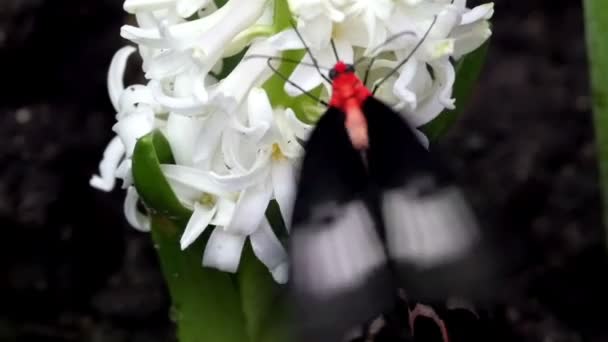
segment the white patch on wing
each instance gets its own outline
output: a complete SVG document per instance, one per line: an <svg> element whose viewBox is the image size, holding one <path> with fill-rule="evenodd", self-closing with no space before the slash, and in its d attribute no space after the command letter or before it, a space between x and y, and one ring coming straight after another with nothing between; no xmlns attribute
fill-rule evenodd
<svg viewBox="0 0 608 342"><path fill-rule="evenodd" d="M333 207L325 217L332 217L333 221L321 222L316 226L295 227L292 231L292 241L291 250L293 266L293 280L298 290L308 292L315 297L330 297L336 293L357 287L371 272L386 263L386 256L368 209L362 201L353 201L343 206ZM315 212L314 218L320 211L327 212L328 206Z"/></svg>
<svg viewBox="0 0 608 342"><path fill-rule="evenodd" d="M383 194L382 203L382 211L385 222L387 243L390 256L395 259L412 263L422 268L436 266L461 256L469 250L479 237L479 230L471 211L459 190L455 187L435 188L425 194L423 189L435 186L426 178L420 178L413 181L404 188L389 191Z"/></svg>

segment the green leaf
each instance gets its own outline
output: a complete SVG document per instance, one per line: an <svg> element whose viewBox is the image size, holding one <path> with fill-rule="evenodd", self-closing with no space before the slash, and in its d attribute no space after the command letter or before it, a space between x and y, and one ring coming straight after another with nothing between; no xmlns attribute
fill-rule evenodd
<svg viewBox="0 0 608 342"><path fill-rule="evenodd" d="M605 0L584 0L586 38L590 73L596 141L598 153L600 179L603 198L603 217L607 232L606 242L608 246L608 2Z"/></svg>
<svg viewBox="0 0 608 342"><path fill-rule="evenodd" d="M159 257L162 269L171 295L173 306L171 315L178 327L178 337L180 342L251 342L246 329L245 319L240 301L239 289L235 283L231 274L201 266L201 260L202 254L210 233L210 229L184 252L179 248L179 241L183 227L160 215L153 215L152 220L152 234Z"/></svg>
<svg viewBox="0 0 608 342"><path fill-rule="evenodd" d="M238 274L238 281L240 288L243 311L245 314L249 334L254 342L279 342L292 341L289 337L288 320L288 316L284 312L286 293L286 288L276 283L273 279L269 271L257 258L254 254L252 249L250 243L246 243L243 253Z"/></svg>
<svg viewBox="0 0 608 342"><path fill-rule="evenodd" d="M445 110L438 116L430 122L424 125L421 129L427 136L432 143L444 134L463 112L469 100L484 63L489 44L489 40L470 54L464 56L457 62L456 69L456 77L453 89L453 96L455 99L456 108L453 110Z"/></svg>
<svg viewBox="0 0 608 342"><path fill-rule="evenodd" d="M133 164L132 169L135 186L142 200L150 212L163 215L170 218L183 221L187 221L191 214L190 210L182 206L164 176L160 168L160 163L174 163L169 143L160 131L156 130L139 139L135 147L132 160Z"/></svg>

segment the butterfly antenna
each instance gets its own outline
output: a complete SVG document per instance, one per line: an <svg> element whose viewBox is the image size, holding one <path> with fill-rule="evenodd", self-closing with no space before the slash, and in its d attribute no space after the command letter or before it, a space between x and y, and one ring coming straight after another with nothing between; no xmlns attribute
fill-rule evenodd
<svg viewBox="0 0 608 342"><path fill-rule="evenodd" d="M294 82L290 80L289 79L288 77L283 74L276 68L271 64L272 58L268 58L267 60L267 64L270 69L278 76L284 81L295 87L295 88L299 90L304 94L313 99L319 102L327 107L329 107L328 103L313 95L309 92L305 90Z"/></svg>
<svg viewBox="0 0 608 342"><path fill-rule="evenodd" d="M388 38L382 43L374 48L369 55L373 56L370 61L364 75L363 84L367 86L367 81L371 70L374 63L378 57L377 55L378 51L400 37L407 35L411 35L415 36L415 32L407 30L407 31L400 32ZM353 63L353 67L357 65L369 57L363 56Z"/></svg>
<svg viewBox="0 0 608 342"><path fill-rule="evenodd" d="M302 65L316 68L316 67L313 63L309 63L300 61L297 60L284 57L266 55L258 54L251 54L253 55L248 55L244 57L243 56L243 60L253 59L257 58L268 59L272 61L277 61L290 63L295 64L300 64ZM326 70L330 70L330 68L321 66L318 67L321 69Z"/></svg>
<svg viewBox="0 0 608 342"><path fill-rule="evenodd" d="M434 16L433 20L429 27L423 36L408 55L399 63L377 83L373 86L372 94L375 94L379 87L400 69L404 64L408 62L415 52L419 49L426 39L434 26L437 20L437 16Z"/></svg>
<svg viewBox="0 0 608 342"><path fill-rule="evenodd" d="M310 57L313 64L321 77L329 83L333 82L326 76L321 72L319 65L316 59L312 53L310 49L304 40L301 34L294 24L293 22L290 22L292 26L298 37L304 46L304 47L306 51Z"/></svg>
<svg viewBox="0 0 608 342"><path fill-rule="evenodd" d="M330 41L333 52L336 59L336 62L340 61L335 44L335 43L333 39L330 40Z"/></svg>

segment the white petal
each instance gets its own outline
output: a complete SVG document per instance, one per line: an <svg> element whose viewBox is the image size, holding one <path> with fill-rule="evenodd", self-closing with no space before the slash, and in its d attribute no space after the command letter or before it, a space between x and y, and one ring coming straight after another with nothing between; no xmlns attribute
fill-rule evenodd
<svg viewBox="0 0 608 342"><path fill-rule="evenodd" d="M251 126L265 126L269 127L273 120L273 110L269 99L265 91L261 88L252 88L247 99L249 122Z"/></svg>
<svg viewBox="0 0 608 342"><path fill-rule="evenodd" d="M226 228L226 231L235 234L239 234L248 235L255 231L265 216L265 212L268 206L272 193L272 187L266 182L250 187L242 192L237 203L233 217L230 223Z"/></svg>
<svg viewBox="0 0 608 342"><path fill-rule="evenodd" d="M418 71L418 69L426 66L418 62L416 59L412 58L404 65L400 72L398 77L393 86L393 91L395 95L399 98L402 103L406 104L407 110L415 110L417 103L417 96L415 92L409 86Z"/></svg>
<svg viewBox="0 0 608 342"><path fill-rule="evenodd" d="M108 74L107 85L110 99L116 111L119 111L118 101L122 92L124 91L124 84L123 79L128 57L137 50L131 46L125 46L117 51L114 55L111 62Z"/></svg>
<svg viewBox="0 0 608 342"><path fill-rule="evenodd" d="M181 249L184 250L198 238L202 234L209 224L213 216L217 210L216 205L210 208L206 206L199 203L195 203L193 213L189 220L181 237L180 242Z"/></svg>
<svg viewBox="0 0 608 342"><path fill-rule="evenodd" d="M192 160L196 163L205 162L210 162L212 155L216 150L220 141L223 129L227 122L227 118L224 112L217 112L211 114L209 118L205 120L204 125L195 143L196 145L196 149Z"/></svg>
<svg viewBox="0 0 608 342"><path fill-rule="evenodd" d="M287 254L285 249L276 236L270 225L265 218L258 229L250 236L250 240L254 253L261 262L268 268L276 282L282 284L286 283L288 278L287 259Z"/></svg>
<svg viewBox="0 0 608 342"><path fill-rule="evenodd" d="M291 228L291 219L293 207L293 203L295 199L296 181L296 177L294 167L290 161L286 159L282 159L274 162L272 165L272 182L273 184L274 196L279 205L281 214L288 230Z"/></svg>
<svg viewBox="0 0 608 342"><path fill-rule="evenodd" d="M160 9L169 7L169 6L173 5L175 0L126 0L123 5L123 9L127 12L133 14L137 12L146 12Z"/></svg>
<svg viewBox="0 0 608 342"><path fill-rule="evenodd" d="M227 232L221 227L216 227L213 231L206 245L202 262L203 266L215 268L227 272L235 273L238 268L246 236L238 234L232 234Z"/></svg>
<svg viewBox="0 0 608 342"><path fill-rule="evenodd" d="M435 23L429 34L429 38L439 39L443 39L448 37L453 28L460 23L461 19L460 11L454 6L446 6L438 15Z"/></svg>
<svg viewBox="0 0 608 342"><path fill-rule="evenodd" d="M214 172L209 173L216 183L233 191L239 191L245 188L259 183L268 176L271 158L270 157L270 151L267 149L262 149L258 154L252 167L244 172L221 175Z"/></svg>
<svg viewBox="0 0 608 342"><path fill-rule="evenodd" d="M460 25L466 25L475 22L479 20L487 20L491 18L494 12L494 3L488 3L477 6L468 12L463 15L461 20Z"/></svg>
<svg viewBox="0 0 608 342"><path fill-rule="evenodd" d="M189 117L182 115L171 113L168 118L166 128L167 132L166 137L170 144L173 155L177 164L189 166L193 166L194 144L203 126L203 121L197 117Z"/></svg>
<svg viewBox="0 0 608 342"><path fill-rule="evenodd" d="M125 148L120 138L118 137L114 137L107 146L103 153L103 157L99 165L99 176L95 175L90 179L90 185L97 189L108 192L114 188L115 184L115 172L125 153Z"/></svg>
<svg viewBox="0 0 608 342"><path fill-rule="evenodd" d="M175 181L201 192L210 193L219 196L229 196L232 190L218 183L210 176L209 172L190 167L180 165L168 164L161 164L160 166L164 175L170 182Z"/></svg>
<svg viewBox="0 0 608 342"><path fill-rule="evenodd" d="M147 86L139 84L128 86L120 95L118 102L119 111L115 119L119 120L123 117L142 108L144 105L154 110L158 109L158 105L153 96L151 90Z"/></svg>
<svg viewBox="0 0 608 342"><path fill-rule="evenodd" d="M115 173L115 177L123 180L122 188L125 189L129 187L129 186L133 184L132 167L132 160L130 159L124 159L119 165L116 170Z"/></svg>
<svg viewBox="0 0 608 342"><path fill-rule="evenodd" d="M210 0L177 0L176 6L176 10L179 15L184 18L187 18L191 16L195 13L201 8L207 5Z"/></svg>
<svg viewBox="0 0 608 342"><path fill-rule="evenodd" d="M130 186L127 191L123 207L126 219L132 227L140 231L145 232L150 232L150 220L147 216L143 214L137 209L137 205L139 198L139 196L134 186Z"/></svg>
<svg viewBox="0 0 608 342"><path fill-rule="evenodd" d="M169 111L185 115L192 115L199 114L203 111L204 105L201 101L193 96L181 97L173 97L165 94L163 90L160 82L156 80L152 80L150 83L150 89L155 99L159 103Z"/></svg>
<svg viewBox="0 0 608 342"><path fill-rule="evenodd" d="M413 131L416 136L419 140L422 145L428 150L430 145L429 139L428 138L424 133L417 129L413 129Z"/></svg>
<svg viewBox="0 0 608 342"><path fill-rule="evenodd" d="M217 210L215 215L211 221L211 224L217 226L225 226L229 224L233 216L236 207L236 203L232 200L221 197L217 199Z"/></svg>
<svg viewBox="0 0 608 342"><path fill-rule="evenodd" d="M433 86L432 95L419 104L417 110L408 117L412 120L412 124L417 127L426 123L433 119L445 109L454 109L454 99L451 98L451 93L455 77L455 72L453 67L447 58L441 61L428 63L433 69L436 79Z"/></svg>
<svg viewBox="0 0 608 342"><path fill-rule="evenodd" d="M315 68L308 65L298 64L289 78L290 81L297 85L305 91L309 91L313 89L322 83L322 78ZM287 93L291 96L296 96L302 94L302 90L298 89L291 84L286 82L284 88ZM310 64L312 61L308 53L302 60L302 62Z"/></svg>
<svg viewBox="0 0 608 342"><path fill-rule="evenodd" d="M237 103L241 103L252 87L262 83L273 74L268 67L264 58L249 58L239 63L230 73L227 77L220 82L217 92L224 95L222 96L234 98ZM278 55L278 51L263 40L252 44L245 56L246 57L252 55L274 56Z"/></svg>
<svg viewBox="0 0 608 342"><path fill-rule="evenodd" d="M159 79L174 76L194 66L192 56L186 52L173 50L167 50L162 53L147 61L147 67L145 77L149 79Z"/></svg>
<svg viewBox="0 0 608 342"><path fill-rule="evenodd" d="M452 64L448 58L443 58L445 59L429 63L434 72L435 78L438 83L439 91L439 100L446 108L451 110L455 108L454 104L454 100L451 95L452 95L452 91L453 85L455 81L455 70Z"/></svg>
<svg viewBox="0 0 608 342"><path fill-rule="evenodd" d="M312 133L313 126L309 125L298 119L294 111L290 108L285 109L285 114L286 120L297 138L304 140L307 140L311 131Z"/></svg>
<svg viewBox="0 0 608 342"><path fill-rule="evenodd" d="M455 48L452 56L457 60L461 58L462 56L475 50L483 44L492 34L488 21L483 21L477 23L459 27L458 29L453 32L453 37L455 40Z"/></svg>
<svg viewBox="0 0 608 342"><path fill-rule="evenodd" d="M154 114L150 109L142 108L142 110L131 114L123 118L115 124L112 128L120 138L125 147L127 157L131 156L137 141L141 137L147 134L153 130L155 125L154 118Z"/></svg>
<svg viewBox="0 0 608 342"><path fill-rule="evenodd" d="M333 24L331 19L325 15L320 15L311 20L298 20L297 26L308 46L313 50L317 51L329 46L329 44L331 37Z"/></svg>
<svg viewBox="0 0 608 342"><path fill-rule="evenodd" d="M289 29L280 32L268 38L268 43L278 50L282 51L289 50L303 49L304 45L297 35L294 29Z"/></svg>

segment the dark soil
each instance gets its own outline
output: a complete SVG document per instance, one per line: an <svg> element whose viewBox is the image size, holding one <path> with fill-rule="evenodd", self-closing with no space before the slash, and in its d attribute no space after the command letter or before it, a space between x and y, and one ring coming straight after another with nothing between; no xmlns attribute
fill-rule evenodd
<svg viewBox="0 0 608 342"><path fill-rule="evenodd" d="M4 88L0 108L0 222L2 227L0 270L0 341L172 341L174 335L168 312L169 302L149 236L130 229L123 218L121 189L108 194L92 190L87 183L112 135L114 112L106 94L105 77L112 54L124 43L119 36L119 27L128 19L122 10L122 0L2 0L0 7L0 65ZM521 1L497 0L492 44L483 76L465 115L442 141L450 163L460 172L463 182L481 216L496 228L526 235L532 254L512 281L504 285L511 297L498 319L510 341L608 341L602 310L608 306L607 264L604 252L596 163L580 3L571 0Z"/></svg>

